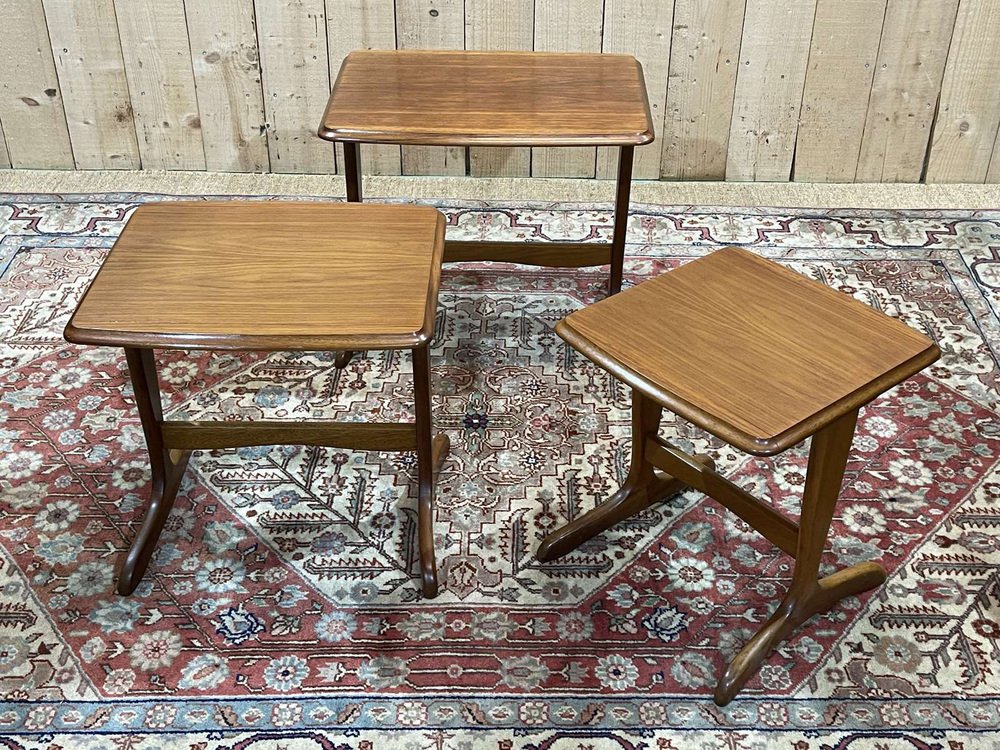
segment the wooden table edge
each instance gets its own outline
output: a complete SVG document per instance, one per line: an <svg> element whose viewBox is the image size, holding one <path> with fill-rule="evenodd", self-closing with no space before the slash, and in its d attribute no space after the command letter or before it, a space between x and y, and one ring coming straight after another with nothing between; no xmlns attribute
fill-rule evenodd
<svg viewBox="0 0 1000 750"><path fill-rule="evenodd" d="M612 147L641 146L654 142L655 136L651 124L644 131L609 134L561 135L555 133L543 137L529 134L502 135L474 134L449 135L438 132L409 132L350 129L327 125L325 117L317 132L318 137L329 142L342 142L394 145L452 146L535 147Z"/></svg>
<svg viewBox="0 0 1000 750"><path fill-rule="evenodd" d="M556 333L580 353L631 387L658 401L674 413L746 453L757 456L772 456L782 452L811 436L844 414L861 407L938 359L941 353L937 344L929 339L926 348L873 380L778 434L767 438L760 438L720 420L682 398L668 392L625 365L577 331L564 318L555 327Z"/></svg>
<svg viewBox="0 0 1000 750"><path fill-rule="evenodd" d="M412 333L368 335L260 335L224 334L220 333L188 334L147 332L78 328L71 321L65 328L63 334L65 340L73 344L148 349L170 349L236 351L318 351L411 349L426 345L433 337L433 317L431 323Z"/></svg>

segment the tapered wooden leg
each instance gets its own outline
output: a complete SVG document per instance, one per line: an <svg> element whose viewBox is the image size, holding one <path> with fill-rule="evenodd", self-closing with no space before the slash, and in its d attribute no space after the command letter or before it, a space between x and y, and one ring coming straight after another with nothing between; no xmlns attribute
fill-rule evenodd
<svg viewBox="0 0 1000 750"><path fill-rule="evenodd" d="M154 355L151 349L126 348L125 352L134 393L147 445L152 475L150 500L141 526L129 548L121 558L118 571L117 590L122 596L131 594L143 576L171 509L190 455L190 451L172 452L165 449L161 430L162 410Z"/></svg>
<svg viewBox="0 0 1000 750"><path fill-rule="evenodd" d="M728 703L758 669L773 649L796 628L812 616L828 609L845 597L866 591L883 583L886 577L883 569L872 561L855 565L818 580L818 569L841 486L845 467L852 441L857 415L856 411L845 415L813 436L803 497L795 564L791 585L780 605L768 621L745 645L732 661L718 683L715 692L715 702L720 706Z"/></svg>
<svg viewBox="0 0 1000 750"><path fill-rule="evenodd" d="M662 412L662 406L633 389L632 404L632 454L629 472L623 485L612 497L597 507L551 533L543 540L536 553L536 558L542 562L547 562L566 554L595 536L652 505L685 489L688 485L675 478L658 471L648 462L645 454L646 438L657 433ZM714 465L708 456L695 456L696 461L710 467Z"/></svg>
<svg viewBox="0 0 1000 750"><path fill-rule="evenodd" d="M336 353L334 360L334 364L336 368L341 370L345 368L353 357L355 352L351 350L343 350Z"/></svg>
<svg viewBox="0 0 1000 750"><path fill-rule="evenodd" d="M362 191L362 182L360 164L360 143L344 142L343 145L345 160L345 173L347 202L361 202L363 198Z"/></svg>
<svg viewBox="0 0 1000 750"><path fill-rule="evenodd" d="M617 180L611 255L611 261L609 285L609 294L613 295L621 290L623 275L624 256L629 212L629 203L633 164L634 146L625 146L620 148Z"/></svg>
<svg viewBox="0 0 1000 750"><path fill-rule="evenodd" d="M427 598L435 598L439 592L435 558L433 526L433 504L435 481L435 470L443 461L449 445L447 437L442 435L432 439L432 428L429 349L425 345L412 350L413 360L415 400L415 423L417 435L417 457L419 490L418 509L418 535L423 595Z"/></svg>

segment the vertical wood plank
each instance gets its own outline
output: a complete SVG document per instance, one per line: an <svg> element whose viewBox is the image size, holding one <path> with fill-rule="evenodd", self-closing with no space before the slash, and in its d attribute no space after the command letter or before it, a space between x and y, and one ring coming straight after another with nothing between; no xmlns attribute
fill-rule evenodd
<svg viewBox="0 0 1000 750"><path fill-rule="evenodd" d="M855 180L859 182L919 182L923 169L959 0L889 0L876 67Z"/></svg>
<svg viewBox="0 0 1000 750"><path fill-rule="evenodd" d="M541 51L601 52L603 21L603 0L535 0L534 50ZM544 177L594 177L596 165L596 148L532 148L532 175Z"/></svg>
<svg viewBox="0 0 1000 750"><path fill-rule="evenodd" d="M462 0L396 0L397 42L399 49L449 49L460 50L464 48L464 5ZM402 151L402 173L409 175L466 175L466 151L465 147L415 146L403 146Z"/></svg>
<svg viewBox="0 0 1000 750"><path fill-rule="evenodd" d="M268 149L272 171L283 173L331 173L335 171L334 153L329 144L317 137L316 130L330 92L329 65L326 43L326 22L324 0L256 0L255 4L267 126Z"/></svg>
<svg viewBox="0 0 1000 750"><path fill-rule="evenodd" d="M114 0L126 72L143 167L149 169L186 170L205 170L205 160L183 0Z"/></svg>
<svg viewBox="0 0 1000 750"><path fill-rule="evenodd" d="M358 49L396 49L395 11L393 0L326 0L329 64L332 82L335 78L345 57L352 51ZM363 174L397 175L401 173L400 146L367 144L361 147L361 166ZM338 145L338 173L343 171L342 146ZM312 120L318 126L322 113L321 109Z"/></svg>
<svg viewBox="0 0 1000 750"><path fill-rule="evenodd" d="M855 178L887 4L887 0L818 0L795 149L794 177L796 181L817 182L852 182Z"/></svg>
<svg viewBox="0 0 1000 750"><path fill-rule="evenodd" d="M74 161L63 103L51 50L43 7L40 0L0 0L0 17L4 20L0 45L0 110L10 162L16 168L74 168Z"/></svg>
<svg viewBox="0 0 1000 750"><path fill-rule="evenodd" d="M721 180L725 178L727 156L746 0L676 0L674 15L660 173L666 179Z"/></svg>
<svg viewBox="0 0 1000 750"><path fill-rule="evenodd" d="M1000 120L1000 3L983 0L964 0L959 7L955 29L943 79L938 117L935 125L926 175L926 182L985 182Z"/></svg>
<svg viewBox="0 0 1000 750"><path fill-rule="evenodd" d="M492 51L505 50L531 50L533 46L534 0L465 0L465 41L467 49ZM472 176L492 176L517 177L530 175L531 153L529 148L505 148L475 147L470 149L470 164Z"/></svg>
<svg viewBox="0 0 1000 750"><path fill-rule="evenodd" d="M788 3L777 0L747 0L746 10L727 160L726 177L731 180L786 181L790 178L797 127L811 39L816 0L804 0Z"/></svg>
<svg viewBox="0 0 1000 750"><path fill-rule="evenodd" d="M80 169L140 169L138 145L113 0L44 0L44 10L66 113L66 118L76 165Z"/></svg>
<svg viewBox="0 0 1000 750"><path fill-rule="evenodd" d="M663 127L673 19L673 2L669 0L605 0L603 26L603 52L634 55L642 66L655 134L653 143L635 149L633 176L638 179L655 179L659 178ZM617 174L619 148L603 147L597 149L597 165L596 176L600 178L614 178Z"/></svg>
<svg viewBox="0 0 1000 750"><path fill-rule="evenodd" d="M253 0L185 0L191 53L201 120L207 169L215 171L246 172L263 172L269 169L258 49L254 17Z"/></svg>

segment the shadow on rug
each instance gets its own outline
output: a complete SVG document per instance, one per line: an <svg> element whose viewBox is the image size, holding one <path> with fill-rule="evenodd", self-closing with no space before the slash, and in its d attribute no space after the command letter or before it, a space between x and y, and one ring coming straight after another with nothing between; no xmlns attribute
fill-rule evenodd
<svg viewBox="0 0 1000 750"><path fill-rule="evenodd" d="M863 410L825 562L828 569L874 558L890 573L885 587L814 619L779 648L733 704L718 709L710 694L723 665L767 616L787 584L791 561L730 514L694 491L674 497L553 564L537 564L532 553L545 533L609 496L625 475L629 446L629 390L561 343L551 329L564 314L602 297L606 272L480 264L445 268L433 356L435 421L453 443L439 483L435 527L443 594L431 602L418 596L414 456L302 448L258 448L196 453L146 579L129 599L113 594L113 566L141 516L149 473L121 350L71 347L61 339L62 327L135 205L161 196L0 196L0 738L2 748L627 748L972 748L1000 743L1000 435L997 348L1000 343L1000 212L906 212L637 208L630 220L626 280L634 283L730 243L747 247L903 320L940 342L942 360ZM368 352L339 372L327 353L251 354L163 352L158 360L170 415L189 419L330 418L393 420L411 414L409 359L397 352ZM453 239L607 239L610 218L595 206L444 204ZM802 447L772 460L748 457L667 414L662 433L685 451L708 453L733 480L795 515L804 474Z"/></svg>

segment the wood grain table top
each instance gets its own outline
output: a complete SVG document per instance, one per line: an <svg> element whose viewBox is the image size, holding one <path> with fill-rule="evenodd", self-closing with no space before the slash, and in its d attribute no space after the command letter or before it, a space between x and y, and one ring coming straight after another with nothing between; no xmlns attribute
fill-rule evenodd
<svg viewBox="0 0 1000 750"><path fill-rule="evenodd" d="M320 350L410 348L432 338L444 237L444 217L432 206L287 202L222 202L186 201L147 204L137 208L79 305L64 334L73 343L143 347L263 350Z"/></svg>
<svg viewBox="0 0 1000 750"><path fill-rule="evenodd" d="M432 51L365 51L351 52L343 62L319 130L320 137L330 140L379 143L432 145L563 146L638 145L652 141L654 134L641 67L633 56L600 54L521 52Z"/></svg>
<svg viewBox="0 0 1000 750"><path fill-rule="evenodd" d="M847 412L862 405L939 358L937 345L924 335L846 295L742 249L728 247L567 316L555 329L566 341L625 382L657 400L676 413L744 451L758 455L772 455L791 447Z"/></svg>

